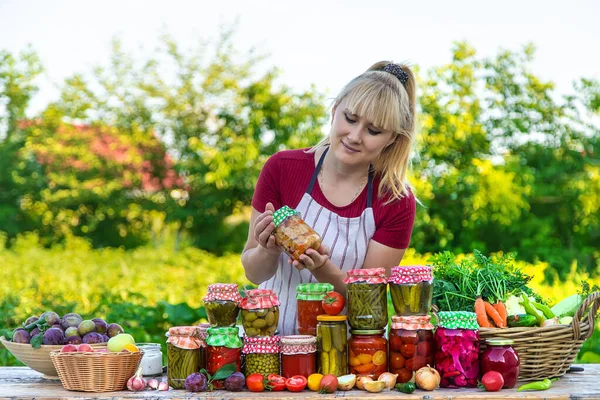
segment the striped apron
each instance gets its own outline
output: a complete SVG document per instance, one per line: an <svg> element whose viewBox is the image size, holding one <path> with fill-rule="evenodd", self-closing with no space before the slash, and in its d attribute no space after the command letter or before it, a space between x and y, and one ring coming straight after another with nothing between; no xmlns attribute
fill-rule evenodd
<svg viewBox="0 0 600 400"><path fill-rule="evenodd" d="M375 223L372 206L373 178L373 171L369 172L367 188L368 192L366 207L360 216L352 218L341 217L318 203L312 198L311 194L327 151L327 148L320 158L306 191L295 209L300 212L303 220L315 230L321 237L323 242L331 251L330 258L334 265L338 266L344 272L358 268L362 268L365 258L368 244L375 232ZM287 262L288 256L283 252L278 261L277 273L267 281L262 283L259 288L274 290L280 301L280 317L278 328L280 336L297 334L297 319L296 286L302 283L316 282L311 272L305 269L300 271Z"/></svg>

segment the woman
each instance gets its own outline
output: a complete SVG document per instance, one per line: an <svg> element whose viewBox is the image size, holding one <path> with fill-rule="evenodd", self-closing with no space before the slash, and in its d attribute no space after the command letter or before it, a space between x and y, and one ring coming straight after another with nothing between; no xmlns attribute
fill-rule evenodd
<svg viewBox="0 0 600 400"><path fill-rule="evenodd" d="M296 286L301 283L326 282L333 284L336 291L345 294L346 290L343 282L347 271L358 268L371 268L384 267L389 275L391 267L399 264L409 244L413 226L416 205L406 177L411 151L415 138L415 82L413 72L406 66L383 61L376 64L346 85L333 104L331 133L311 149L281 151L270 157L261 171L253 198L248 240L242 255L242 262L248 279L264 288L274 290L281 302L279 330L282 335L296 334ZM321 235L323 243L318 252L310 248L299 262L293 261L277 247L273 235L273 211L284 205L296 209L307 223Z"/></svg>

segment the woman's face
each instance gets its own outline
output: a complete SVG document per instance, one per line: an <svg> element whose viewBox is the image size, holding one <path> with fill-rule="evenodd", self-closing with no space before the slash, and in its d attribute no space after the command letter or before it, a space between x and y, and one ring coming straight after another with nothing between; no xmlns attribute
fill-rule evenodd
<svg viewBox="0 0 600 400"><path fill-rule="evenodd" d="M356 115L346 108L345 102L343 99L333 111L333 121L330 135L331 143L330 147L337 159L343 163L352 166L367 165L372 163L379 155L388 144L392 143L394 138L392 132L373 125L371 121L366 120L364 117Z"/></svg>

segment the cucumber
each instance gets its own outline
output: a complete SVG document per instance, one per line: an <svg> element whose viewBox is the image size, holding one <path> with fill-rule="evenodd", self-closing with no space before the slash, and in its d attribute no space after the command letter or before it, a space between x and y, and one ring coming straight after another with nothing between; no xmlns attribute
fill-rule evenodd
<svg viewBox="0 0 600 400"><path fill-rule="evenodd" d="M507 319L508 327L531 327L537 325L537 320L535 316L527 314L518 314L516 315L510 315Z"/></svg>

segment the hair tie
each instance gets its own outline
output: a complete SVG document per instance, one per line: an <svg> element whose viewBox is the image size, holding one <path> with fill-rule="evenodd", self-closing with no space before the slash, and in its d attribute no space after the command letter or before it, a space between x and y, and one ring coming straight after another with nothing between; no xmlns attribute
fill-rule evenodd
<svg viewBox="0 0 600 400"><path fill-rule="evenodd" d="M409 79L409 77L408 73L403 70L399 65L391 63L389 63L384 67L383 71L387 72L397 77L402 84L406 83Z"/></svg>

